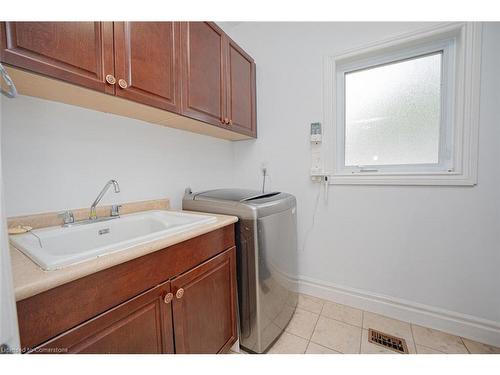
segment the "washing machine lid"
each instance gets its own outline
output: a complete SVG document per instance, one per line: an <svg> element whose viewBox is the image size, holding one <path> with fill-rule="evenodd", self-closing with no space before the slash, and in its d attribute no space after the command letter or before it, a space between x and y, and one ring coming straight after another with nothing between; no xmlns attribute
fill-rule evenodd
<svg viewBox="0 0 500 375"><path fill-rule="evenodd" d="M193 199L196 200L225 201L242 202L251 201L257 199L263 198L270 197L280 194L280 192L263 193L259 191L255 190L241 189L233 188L231 189L218 189L195 193Z"/></svg>

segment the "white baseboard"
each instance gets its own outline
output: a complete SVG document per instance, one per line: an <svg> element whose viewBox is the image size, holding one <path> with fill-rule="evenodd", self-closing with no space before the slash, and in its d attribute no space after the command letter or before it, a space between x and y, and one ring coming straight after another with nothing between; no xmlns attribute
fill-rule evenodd
<svg viewBox="0 0 500 375"><path fill-rule="evenodd" d="M302 276L297 281L298 292L303 293L368 311L385 315L400 320L432 328L481 342L500 347L500 323L485 319L414 302L357 289L345 287Z"/></svg>

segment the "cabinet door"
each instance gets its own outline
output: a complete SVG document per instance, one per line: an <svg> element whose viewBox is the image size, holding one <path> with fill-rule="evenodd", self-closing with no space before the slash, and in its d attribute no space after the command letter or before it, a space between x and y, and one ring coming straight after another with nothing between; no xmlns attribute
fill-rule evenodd
<svg viewBox="0 0 500 375"><path fill-rule="evenodd" d="M181 26L182 106L182 114L209 123L222 126L225 113L225 85L224 62L224 32L213 23L207 22L183 22Z"/></svg>
<svg viewBox="0 0 500 375"><path fill-rule="evenodd" d="M114 75L113 50L113 26L111 22L4 22L1 26L1 33L0 37L1 49L0 58L2 62L38 73L104 92L114 93L114 86L106 82L106 74Z"/></svg>
<svg viewBox="0 0 500 375"><path fill-rule="evenodd" d="M116 86L116 95L138 102L170 111L179 112L180 93L178 65L179 51L179 23L169 22L114 22L115 51L115 71L118 82Z"/></svg>
<svg viewBox="0 0 500 375"><path fill-rule="evenodd" d="M172 280L172 287L174 295L173 306L174 331L175 339L175 353L217 353L225 351L235 342L237 337L236 326L236 288L235 265L235 248L233 247L199 266Z"/></svg>
<svg viewBox="0 0 500 375"><path fill-rule="evenodd" d="M172 312L170 298L170 281L157 286L126 302L66 332L35 349L35 353L87 353L140 354L173 353Z"/></svg>
<svg viewBox="0 0 500 375"><path fill-rule="evenodd" d="M255 64L252 58L247 54L237 45L233 41L229 40L227 44L227 114L231 129L238 132L256 137L256 115L255 92Z"/></svg>

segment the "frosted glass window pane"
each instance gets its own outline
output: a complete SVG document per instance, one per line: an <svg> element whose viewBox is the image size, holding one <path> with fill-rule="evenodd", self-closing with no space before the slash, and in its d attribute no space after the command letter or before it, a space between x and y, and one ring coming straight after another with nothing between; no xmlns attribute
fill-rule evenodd
<svg viewBox="0 0 500 375"><path fill-rule="evenodd" d="M349 73L345 73L345 166L410 164L438 164L441 99L441 53L421 57Z"/></svg>

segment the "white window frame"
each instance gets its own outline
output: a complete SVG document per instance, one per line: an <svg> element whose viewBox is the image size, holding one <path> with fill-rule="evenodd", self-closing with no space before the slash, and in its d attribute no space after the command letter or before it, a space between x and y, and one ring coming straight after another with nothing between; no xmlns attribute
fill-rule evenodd
<svg viewBox="0 0 500 375"><path fill-rule="evenodd" d="M325 59L325 123L333 125L334 162L330 180L330 184L410 185L475 185L477 181L477 166L481 46L482 24L469 22L440 25L415 32ZM346 167L344 161L345 154L344 87L344 75L348 72L431 54L442 50L442 92L439 161L438 165L403 165Z"/></svg>

